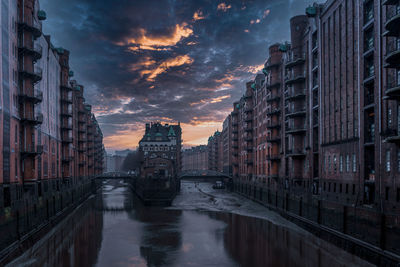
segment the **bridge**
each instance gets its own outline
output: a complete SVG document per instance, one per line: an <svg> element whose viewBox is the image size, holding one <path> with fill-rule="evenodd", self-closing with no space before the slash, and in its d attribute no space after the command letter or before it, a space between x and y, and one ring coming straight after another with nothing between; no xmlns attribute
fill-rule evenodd
<svg viewBox="0 0 400 267"><path fill-rule="evenodd" d="M200 180L207 181L226 180L224 181L231 179L232 177L225 173L217 172L219 171L207 170L189 170L187 171L183 171L178 174L178 179L181 180L195 180L199 181ZM128 180L132 180L136 178L137 178L137 176L132 174L129 174L125 172L114 172L110 173L106 173L100 174L94 177L94 179L100 180L111 179L115 179L122 180L120 179Z"/></svg>
<svg viewBox="0 0 400 267"><path fill-rule="evenodd" d="M210 170L191 170L187 171L182 171L178 176L179 179L184 180L221 180L228 179L232 178L228 174Z"/></svg>
<svg viewBox="0 0 400 267"><path fill-rule="evenodd" d="M136 175L125 173L127 172L108 172L110 173L106 173L100 174L94 177L94 179L100 179L98 180L105 179L132 179L136 178Z"/></svg>

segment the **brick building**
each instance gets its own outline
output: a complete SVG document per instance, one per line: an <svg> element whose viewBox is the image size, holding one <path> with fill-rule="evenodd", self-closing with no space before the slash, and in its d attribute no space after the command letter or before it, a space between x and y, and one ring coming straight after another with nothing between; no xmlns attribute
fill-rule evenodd
<svg viewBox="0 0 400 267"><path fill-rule="evenodd" d="M249 188L253 191L283 190L301 199L311 195L315 198L353 206L361 206L382 212L400 210L400 150L399 146L400 118L400 58L399 17L400 9L398 1L384 1L379 4L373 1L352 1L330 0L323 4L315 4L307 8L305 14L293 17L290 21L290 38L288 42L271 45L263 73L256 76L254 80L247 83L243 97L233 105L233 110L229 117L231 124L231 165L233 176L241 188Z"/></svg>
<svg viewBox="0 0 400 267"><path fill-rule="evenodd" d="M206 145L202 145L200 146L192 147L192 148L184 150L182 154L182 169L183 171L194 170L208 170L208 152L207 147Z"/></svg>
<svg viewBox="0 0 400 267"><path fill-rule="evenodd" d="M229 115L225 120L223 123L222 138L222 172L229 175L232 175L232 155L231 151L232 147L232 129L231 116Z"/></svg>
<svg viewBox="0 0 400 267"><path fill-rule="evenodd" d="M400 252L396 245L398 240L395 227L400 209L400 53L400 1L344 0L329 0L323 4L315 4L307 8L304 15L294 16L290 21L290 38L288 42L272 44L269 48L269 54L262 73L247 83L243 97L233 104L233 110L229 116L232 130L231 163L235 190L259 201L263 201L276 208L293 213L376 245ZM369 235L362 234L368 228Z"/></svg>
<svg viewBox="0 0 400 267"><path fill-rule="evenodd" d="M74 186L92 175L102 173L102 156L104 149L102 142L102 134L97 122L83 96L83 87L71 80L73 73L69 67L69 52L61 48L56 48L52 45L50 37L42 34L42 23L46 18L46 13L41 10L37 0L16 1L12 0L3 0L0 8L1 24L1 46L2 56L0 60L2 68L1 76L2 88L0 92L0 121L1 125L0 138L0 208L0 217L4 216L5 207L11 215L17 211L22 215L32 207L24 204L24 198L31 198L29 205L36 205L38 198L46 199L55 205L55 195L61 188Z"/></svg>
<svg viewBox="0 0 400 267"><path fill-rule="evenodd" d="M145 178L149 178L157 176L164 177L174 177L182 170L182 157L181 153L182 141L182 131L179 123L176 125L171 125L167 124L163 125L158 122L147 124L144 136L139 142L139 151L142 161L140 173L140 177Z"/></svg>
<svg viewBox="0 0 400 267"><path fill-rule="evenodd" d="M222 133L218 131L216 131L213 135L209 137L207 146L208 156L208 170L210 170L222 172L223 170L223 144Z"/></svg>

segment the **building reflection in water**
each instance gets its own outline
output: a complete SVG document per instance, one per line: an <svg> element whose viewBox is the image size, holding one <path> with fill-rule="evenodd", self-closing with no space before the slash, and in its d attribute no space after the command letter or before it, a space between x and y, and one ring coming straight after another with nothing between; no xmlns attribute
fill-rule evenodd
<svg viewBox="0 0 400 267"><path fill-rule="evenodd" d="M124 183L113 181L107 183L94 197L88 200L70 216L65 219L43 238L35 244L20 257L10 264L10 266L132 266L239 266L367 266L367 263L322 240L303 230L295 230L274 224L265 220L227 213L188 211L143 206Z"/></svg>
<svg viewBox="0 0 400 267"><path fill-rule="evenodd" d="M302 230L298 231L292 230L272 223L266 220L227 213L209 213L210 217L215 219L224 221L227 225L224 235L224 244L228 254L241 266L345 266L366 266L366 262L324 241L317 238L311 234Z"/></svg>
<svg viewBox="0 0 400 267"><path fill-rule="evenodd" d="M102 241L103 219L103 213L98 211L94 210L95 202L102 200L97 198L86 202L70 216L63 221L54 229L20 257L13 262L9 263L9 266L17 266L21 265L28 266L91 266L95 265L98 256Z"/></svg>
<svg viewBox="0 0 400 267"><path fill-rule="evenodd" d="M182 246L181 227L181 220L182 210L170 210L159 207L151 207L143 206L141 202L135 197L133 197L134 211L129 213L129 218L143 223L142 228L140 242L140 254L146 261L148 266L172 266Z"/></svg>

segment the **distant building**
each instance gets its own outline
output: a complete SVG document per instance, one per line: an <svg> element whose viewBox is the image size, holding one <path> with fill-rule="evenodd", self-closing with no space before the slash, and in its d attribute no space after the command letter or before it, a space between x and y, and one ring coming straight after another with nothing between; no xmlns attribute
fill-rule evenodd
<svg viewBox="0 0 400 267"><path fill-rule="evenodd" d="M115 155L118 156L125 157L129 154L134 152L135 151L128 149L124 149L126 150L115 151Z"/></svg>
<svg viewBox="0 0 400 267"><path fill-rule="evenodd" d="M146 124L145 134L139 143L139 150L142 160L140 173L140 177L145 178L152 178L157 177L162 178L175 177L182 169L181 157L182 137L181 139L182 131L180 125L171 125L167 124L163 125L157 122L150 124Z"/></svg>
<svg viewBox="0 0 400 267"><path fill-rule="evenodd" d="M206 145L202 145L200 146L192 147L192 148L184 150L183 153L182 161L183 165L182 169L183 171L192 170L208 170L208 152L207 147Z"/></svg>
<svg viewBox="0 0 400 267"><path fill-rule="evenodd" d="M208 146L207 144L208 154L208 169L211 170L222 172L223 170L223 147L222 136L221 132L217 131L216 131L213 136L210 136L208 140Z"/></svg>
<svg viewBox="0 0 400 267"><path fill-rule="evenodd" d="M124 161L129 153L133 152L132 150L126 149L128 150L119 151L115 151L115 155L111 154L107 154L106 157L106 172L116 172L123 171L123 165Z"/></svg>
<svg viewBox="0 0 400 267"><path fill-rule="evenodd" d="M232 174L232 152L231 154L232 146L232 132L231 115L229 115L225 120L223 124L222 137L222 162L223 168L222 166L222 171L227 174L230 175Z"/></svg>

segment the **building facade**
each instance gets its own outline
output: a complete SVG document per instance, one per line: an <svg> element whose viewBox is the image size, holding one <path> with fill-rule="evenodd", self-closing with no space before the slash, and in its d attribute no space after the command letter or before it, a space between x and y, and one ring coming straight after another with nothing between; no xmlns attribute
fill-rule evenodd
<svg viewBox="0 0 400 267"><path fill-rule="evenodd" d="M168 177L173 178L182 170L182 157L181 153L182 141L182 131L179 123L176 125L171 125L167 124L163 125L158 122L147 124L144 136L139 142L139 154L140 152L142 162L140 172L140 178L166 178Z"/></svg>
<svg viewBox="0 0 400 267"><path fill-rule="evenodd" d="M355 206L361 205L385 211L394 209L399 210L400 192L400 157L399 140L400 120L399 91L400 80L399 57L400 43L398 21L400 9L398 1L384 1L379 5L373 1L349 1L331 0L323 4L315 4L306 9L306 14L293 17L290 21L290 38L288 42L271 45L263 72L247 83L244 95L234 106L232 113L228 117L231 122L231 165L233 176L237 181L268 188L286 190L302 197L310 194L322 199Z"/></svg>
<svg viewBox="0 0 400 267"><path fill-rule="evenodd" d="M193 147L189 149L185 149L182 154L182 171L197 170L208 170L208 152L207 147L208 146L203 145L199 146Z"/></svg>
<svg viewBox="0 0 400 267"><path fill-rule="evenodd" d="M73 74L69 67L69 52L61 48L56 48L52 45L50 36L42 35L42 24L47 14L41 9L37 0L2 0L0 7L0 18L2 31L0 48L2 52L1 63L0 118L1 127L0 136L0 206L0 215L2 219L6 209L8 214L19 213L21 216L31 208L23 199L30 198L29 205L36 205L38 199L48 197L64 186L72 186L92 175L102 173L102 155L104 150L101 131L94 116L84 103L83 88L71 79Z"/></svg>

